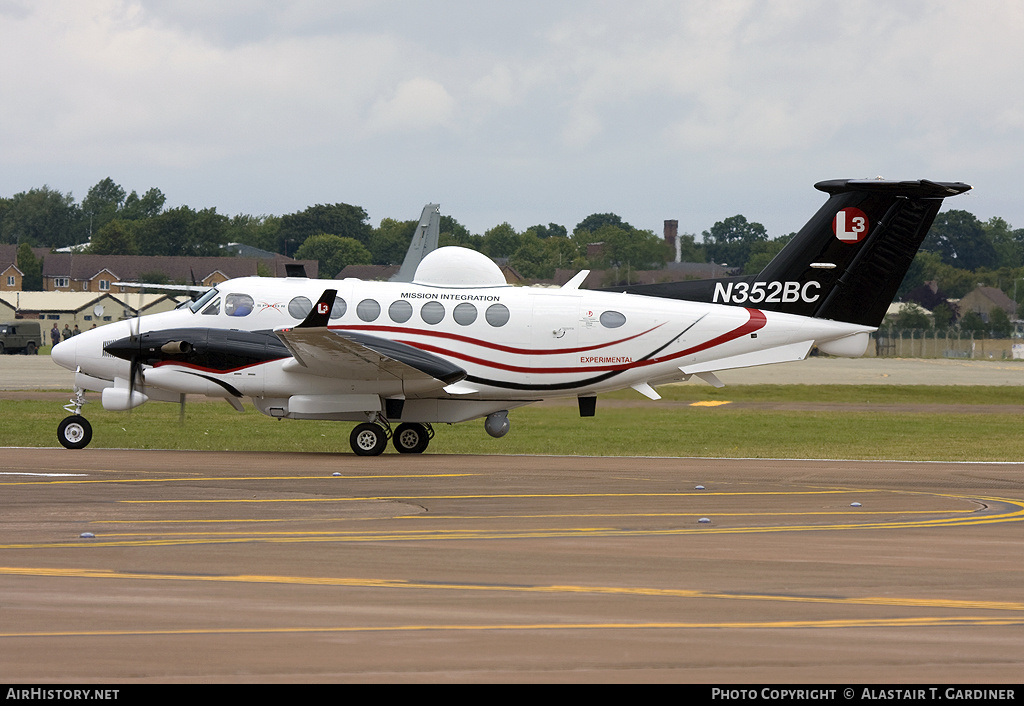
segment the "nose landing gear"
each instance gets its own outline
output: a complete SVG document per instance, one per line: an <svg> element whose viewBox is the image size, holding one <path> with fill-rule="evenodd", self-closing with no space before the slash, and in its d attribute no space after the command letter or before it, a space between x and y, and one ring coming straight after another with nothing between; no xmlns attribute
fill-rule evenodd
<svg viewBox="0 0 1024 706"><path fill-rule="evenodd" d="M72 414L61 421L58 426L57 437L62 446L69 449L83 449L90 443L92 436L92 429L90 424L80 413L82 407L86 402L82 388L74 387L75 395L64 409Z"/></svg>

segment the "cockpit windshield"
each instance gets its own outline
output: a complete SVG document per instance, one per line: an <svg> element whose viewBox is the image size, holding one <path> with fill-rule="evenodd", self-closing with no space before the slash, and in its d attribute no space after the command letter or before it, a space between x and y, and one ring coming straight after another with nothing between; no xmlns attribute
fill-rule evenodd
<svg viewBox="0 0 1024 706"><path fill-rule="evenodd" d="M200 298L189 305L189 309L194 313L196 313L202 309L210 300L219 295L218 289L214 288L208 291Z"/></svg>

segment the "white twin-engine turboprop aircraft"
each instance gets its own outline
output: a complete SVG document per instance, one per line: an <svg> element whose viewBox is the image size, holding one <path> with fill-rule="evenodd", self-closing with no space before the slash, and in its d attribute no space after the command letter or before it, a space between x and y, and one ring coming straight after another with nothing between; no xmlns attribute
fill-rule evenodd
<svg viewBox="0 0 1024 706"><path fill-rule="evenodd" d="M53 348L52 360L75 372L75 394L57 434L67 448L84 448L91 439L91 427L80 414L85 390L99 390L105 410L128 410L149 400L183 402L187 393L223 398L241 412L243 397L249 397L260 412L275 418L356 421L349 441L355 454L380 455L390 437L399 453L423 453L433 433L431 425L484 418L486 432L498 438L509 430L508 410L548 397L577 397L581 416L593 416L598 393L629 387L654 400L656 385L697 377L719 386L715 371L803 359L814 346L830 355L861 356L945 197L969 190L968 184L921 181L834 180L815 185L831 197L760 275L605 290L580 290L584 271L558 290L509 286L494 262L474 251L450 246L434 250L421 259L411 282L246 278L222 282L199 299L172 311L110 324L69 339Z"/></svg>

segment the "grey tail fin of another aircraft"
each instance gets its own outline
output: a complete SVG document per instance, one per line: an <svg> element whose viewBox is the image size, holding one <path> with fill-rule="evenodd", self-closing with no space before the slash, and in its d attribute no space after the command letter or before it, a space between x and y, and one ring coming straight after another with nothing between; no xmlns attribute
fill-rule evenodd
<svg viewBox="0 0 1024 706"><path fill-rule="evenodd" d="M390 281L399 282L412 282L418 265L427 254L438 248L440 224L440 205L430 203L424 206L419 222L402 265L398 273L393 276Z"/></svg>
<svg viewBox="0 0 1024 706"><path fill-rule="evenodd" d="M819 182L814 187L829 194L829 199L767 266L758 275L661 284L614 287L607 290L687 300L734 305L878 327L945 198L968 191L971 187L961 182L902 181L842 179Z"/></svg>

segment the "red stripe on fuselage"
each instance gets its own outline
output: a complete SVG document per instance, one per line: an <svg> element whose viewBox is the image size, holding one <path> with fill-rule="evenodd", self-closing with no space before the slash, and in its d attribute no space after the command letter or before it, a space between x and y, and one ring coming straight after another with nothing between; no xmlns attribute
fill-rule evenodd
<svg viewBox="0 0 1024 706"><path fill-rule="evenodd" d="M426 344L406 340L401 342L428 352L436 353L448 357L494 369L517 373L544 374L571 374L578 373L627 370L667 362L723 344L757 331L766 325L766 316L761 310L747 309L750 318L742 325L728 332L700 344L667 356L639 360L629 363L592 366L556 367L526 367L495 362ZM568 349L564 352L577 352L577 349Z"/></svg>
<svg viewBox="0 0 1024 706"><path fill-rule="evenodd" d="M418 335L448 339L517 355L555 355L591 351L623 343L647 334L663 326L666 322L662 322L645 331L619 340L576 348L552 349L532 349L509 346L490 342L467 336L440 331L396 326L367 325L347 326L330 326L329 329L342 331L349 330L356 331L385 332L412 335ZM421 345L407 341L400 341L423 349L450 354L449 349L437 349L431 348L425 344Z"/></svg>

